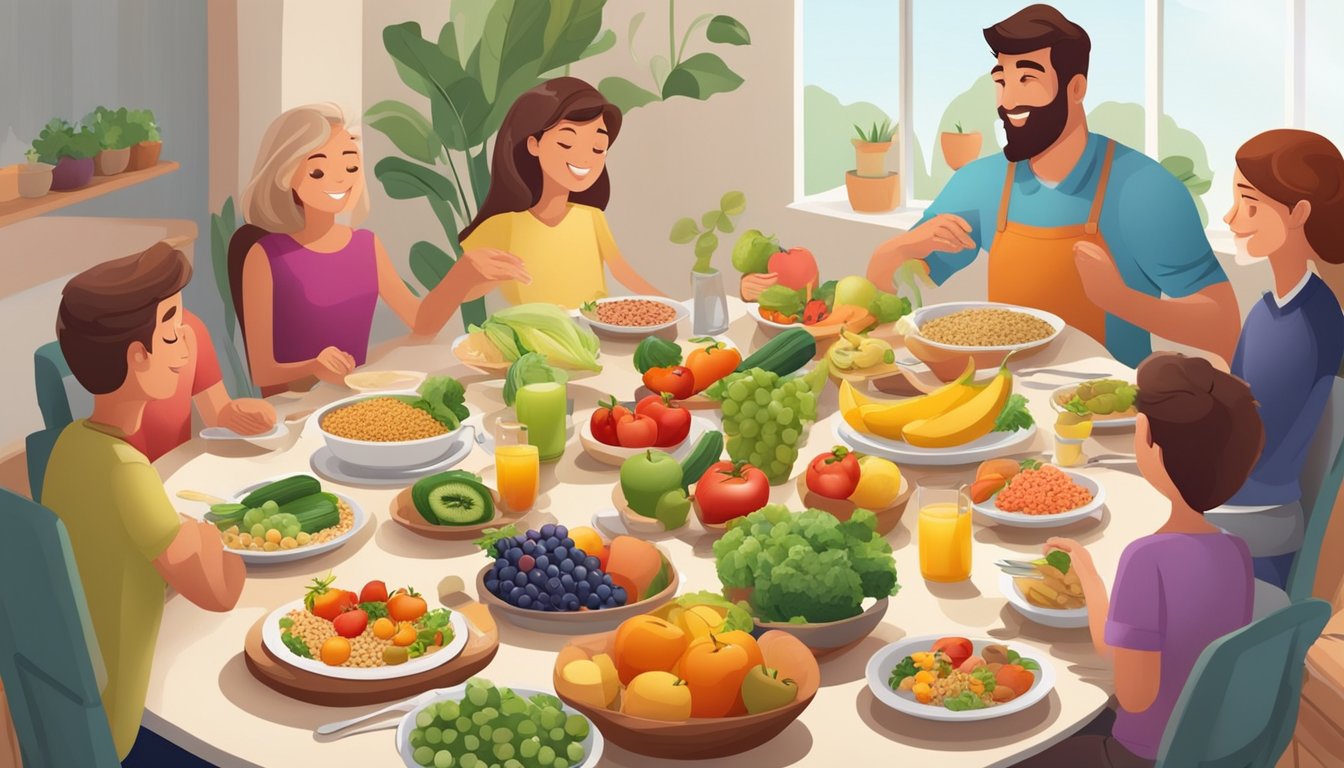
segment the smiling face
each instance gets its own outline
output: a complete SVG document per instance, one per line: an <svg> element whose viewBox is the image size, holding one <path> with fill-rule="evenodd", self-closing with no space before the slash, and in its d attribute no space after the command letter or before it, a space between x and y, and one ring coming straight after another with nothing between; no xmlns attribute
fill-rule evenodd
<svg viewBox="0 0 1344 768"><path fill-rule="evenodd" d="M169 398L176 392L182 371L191 361L191 353L186 338L187 329L183 324L183 308L180 292L158 303L155 312L155 326L149 349L139 341L132 342L127 349L128 381L149 400L161 400Z"/></svg>
<svg viewBox="0 0 1344 768"><path fill-rule="evenodd" d="M1086 78L1078 74L1066 87L1062 87L1050 59L1050 49L1045 48L1017 55L1000 53L990 73L995 84L997 108L1008 139L1003 152L1009 160L1016 162L1032 158L1052 146L1067 127L1071 111L1070 101L1078 102L1081 113L1081 101L1086 88Z"/></svg>
<svg viewBox="0 0 1344 768"><path fill-rule="evenodd" d="M1239 169L1233 174L1234 205L1223 218L1237 239L1238 250L1257 259L1265 258L1285 245L1291 212L1286 206L1272 199L1250 184Z"/></svg>
<svg viewBox="0 0 1344 768"><path fill-rule="evenodd" d="M602 117L583 123L562 120L542 133L541 138L529 137L526 142L529 153L537 158L543 175L549 181L572 193L585 191L594 185L604 171L607 152L610 142L606 125Z"/></svg>
<svg viewBox="0 0 1344 768"><path fill-rule="evenodd" d="M343 126L335 125L329 140L300 162L291 181L292 189L305 209L317 210L332 214L339 214L353 209L364 187L362 158L356 138Z"/></svg>

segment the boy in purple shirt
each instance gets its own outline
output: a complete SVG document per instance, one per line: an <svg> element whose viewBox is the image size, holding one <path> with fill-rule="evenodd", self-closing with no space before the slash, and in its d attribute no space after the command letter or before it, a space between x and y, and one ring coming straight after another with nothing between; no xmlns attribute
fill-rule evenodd
<svg viewBox="0 0 1344 768"><path fill-rule="evenodd" d="M1243 540L1223 532L1203 519L1203 513L1224 503L1242 486L1259 457L1264 441L1263 428L1248 386L1234 376L1217 370L1204 360L1170 353L1153 355L1139 367L1135 450L1141 474L1170 501L1170 517L1155 533L1132 542L1123 553L1110 595L1086 549L1076 541L1054 537L1045 546L1068 553L1081 581L1088 608L1089 628L1096 651L1113 662L1118 710L1113 716L1108 712L1079 734L1021 765L1026 766L1108 766L1118 768L1153 764L1176 702L1200 653L1214 640L1246 625L1252 616L1253 576L1250 554Z"/></svg>

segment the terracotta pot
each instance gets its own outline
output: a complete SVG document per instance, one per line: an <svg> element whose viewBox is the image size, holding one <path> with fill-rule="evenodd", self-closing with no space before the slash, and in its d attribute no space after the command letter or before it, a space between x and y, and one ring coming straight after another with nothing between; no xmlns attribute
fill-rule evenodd
<svg viewBox="0 0 1344 768"><path fill-rule="evenodd" d="M52 173L51 190L55 191L76 189L86 186L92 178L94 170L94 161L93 157L77 158L66 156L60 158Z"/></svg>
<svg viewBox="0 0 1344 768"><path fill-rule="evenodd" d="M856 151L856 171L859 176L874 178L879 178L885 176L885 158L892 145L892 142L871 143L857 139L851 139Z"/></svg>
<svg viewBox="0 0 1344 768"><path fill-rule="evenodd" d="M39 198L45 196L51 188L53 180L53 166L45 163L25 163L17 166L17 177L18 193L22 198Z"/></svg>
<svg viewBox="0 0 1344 768"><path fill-rule="evenodd" d="M131 149L128 147L119 149L103 149L94 157L95 175L102 176L109 176L116 175L125 171L130 161Z"/></svg>
<svg viewBox="0 0 1344 768"><path fill-rule="evenodd" d="M955 133L951 132L943 132L940 136L940 141L945 160L950 168L957 170L978 158L982 144L982 134L978 132Z"/></svg>
<svg viewBox="0 0 1344 768"><path fill-rule="evenodd" d="M131 147L130 160L127 170L133 171L142 170L152 167L158 163L162 146L162 141L152 142L138 142Z"/></svg>
<svg viewBox="0 0 1344 768"><path fill-rule="evenodd" d="M899 175L896 171L877 178L868 178L858 174L854 171L848 171L846 175L846 187L850 204L854 211L868 213L879 213L893 210L900 205L900 186Z"/></svg>
<svg viewBox="0 0 1344 768"><path fill-rule="evenodd" d="M0 203L8 202L20 197L19 186L18 182L20 165L17 164L0 168Z"/></svg>

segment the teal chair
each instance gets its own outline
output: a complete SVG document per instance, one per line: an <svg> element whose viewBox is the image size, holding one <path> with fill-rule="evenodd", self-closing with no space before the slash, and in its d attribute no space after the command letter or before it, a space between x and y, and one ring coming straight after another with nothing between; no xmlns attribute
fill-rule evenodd
<svg viewBox="0 0 1344 768"><path fill-rule="evenodd" d="M1303 545L1294 560L1287 585L1287 596L1295 603L1311 597L1326 532L1333 508L1344 481L1344 379L1336 378L1316 435L1308 450L1308 456L1301 478L1303 508L1307 514Z"/></svg>
<svg viewBox="0 0 1344 768"><path fill-rule="evenodd" d="M46 468L55 444L63 429L45 429L28 435L25 442L26 458L31 499L41 503Z"/></svg>
<svg viewBox="0 0 1344 768"><path fill-rule="evenodd" d="M92 409L92 396L74 379L57 342L50 342L38 348L34 354L34 372L36 393L45 428L28 436L26 440L26 453L29 482L32 498L40 502L44 474L51 451L62 430L75 419L87 417Z"/></svg>
<svg viewBox="0 0 1344 768"><path fill-rule="evenodd" d="M1290 743L1298 711L1307 650L1322 631L1332 611L1328 602L1307 598L1214 641L1202 652L1175 706L1164 735L1156 765L1160 768L1254 768L1273 766Z"/></svg>
<svg viewBox="0 0 1344 768"><path fill-rule="evenodd" d="M0 622L0 673L26 768L61 768L68 766L116 767L119 763L100 695L100 658L65 527L52 511L0 488L0 583L23 587L0 590L0 615L10 618Z"/></svg>

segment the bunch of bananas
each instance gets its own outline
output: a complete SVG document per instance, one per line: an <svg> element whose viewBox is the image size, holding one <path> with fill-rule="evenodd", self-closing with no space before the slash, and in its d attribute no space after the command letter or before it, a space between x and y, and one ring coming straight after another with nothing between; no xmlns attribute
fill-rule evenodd
<svg viewBox="0 0 1344 768"><path fill-rule="evenodd" d="M834 369L846 371L867 369L885 363L894 362L894 352L890 344L885 341L862 336L849 330L843 330L839 339L831 345L827 353L827 360Z"/></svg>
<svg viewBox="0 0 1344 768"><path fill-rule="evenodd" d="M841 382L839 401L842 416L849 425L859 432L924 448L948 448L967 444L990 433L1012 394L1012 375L1005 363L991 380L983 384L974 382L974 361L969 359L965 372L955 380L928 394L892 402L878 402L861 394L847 382Z"/></svg>

